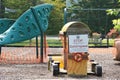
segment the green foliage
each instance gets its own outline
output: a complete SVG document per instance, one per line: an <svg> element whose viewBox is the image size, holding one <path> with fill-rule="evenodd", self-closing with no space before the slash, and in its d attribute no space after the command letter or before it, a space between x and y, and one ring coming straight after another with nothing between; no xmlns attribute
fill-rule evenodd
<svg viewBox="0 0 120 80"><path fill-rule="evenodd" d="M108 15L113 15L117 16L117 18L112 20L114 26L114 30L115 28L118 32L119 34L120 32L120 9L119 8L117 9L108 9L107 12ZM120 0L119 1L116 3L120 3ZM119 5L120 7L120 4Z"/></svg>
<svg viewBox="0 0 120 80"><path fill-rule="evenodd" d="M67 0L4 0L4 6L11 9L15 9L17 11L14 13L5 13L5 17L8 18L16 19L24 12L32 6L34 6L38 4L45 3L49 3L54 5L54 9L51 14L49 18L49 26L47 32L47 34L58 34L61 28L63 27L64 23L64 14L63 10L65 6L65 1ZM103 31L108 30L112 27L111 23L112 24L111 20L115 17L113 15L112 18L107 17L108 19L107 23L106 20L106 15L104 10L104 12L96 11L95 12L89 11L82 11L82 12L79 10L75 10L70 12L77 14L75 17L73 14L67 14L70 15L74 16L72 17L68 17L74 19L74 18L78 18L79 20L84 22L90 26L91 30L94 31L105 32ZM103 0L105 1L101 0L78 0L78 4L75 4L71 6L71 8L78 9L83 9L87 8L90 9L95 8L99 9L104 8L119 8L120 6L119 2L116 1L120 1L120 0ZM111 12L110 10L111 14L117 14L118 11L114 12L116 11ZM109 25L104 25L107 24ZM74 0L70 0L72 1ZM88 18L89 16L89 20ZM89 13L91 14L88 14ZM93 25L95 26L92 26Z"/></svg>
<svg viewBox="0 0 120 80"><path fill-rule="evenodd" d="M106 14L106 9L113 8L113 9L115 8L119 8L120 6L118 2L116 1L118 0L103 0L105 1L101 0L66 0L69 2L71 1L71 5L72 6L68 5L68 10L67 15L68 13L67 17L67 21L71 21L76 20L81 21L85 23L89 26L92 31L92 32L96 32L100 33L105 34L113 27L112 20L113 18L114 20L115 16L110 16ZM116 12L115 14L117 14Z"/></svg>
<svg viewBox="0 0 120 80"><path fill-rule="evenodd" d="M5 7L4 6L4 0L0 0L0 18L4 18Z"/></svg>
<svg viewBox="0 0 120 80"><path fill-rule="evenodd" d="M36 5L39 4L45 3L49 3L54 5L54 9L53 12L52 12L50 17L49 18L49 25L48 29L47 34L58 34L59 32L59 31L63 25L63 15L64 17L63 10L64 6L65 8L65 3L64 2L66 1L62 0L4 0L4 4L6 8L7 6L7 8L17 10L15 11L17 12L13 13L8 12L10 13L5 13L5 17L8 18L17 19L22 13L23 15L23 11L24 12L31 7Z"/></svg>
<svg viewBox="0 0 120 80"><path fill-rule="evenodd" d="M53 34L51 35L55 34L54 35L59 33L60 29L63 27L64 23L63 21L64 17L63 8L64 10L65 5L64 1L60 0L45 0L45 2L52 4L53 4L54 8L54 9L51 14L49 20L49 26L47 32L47 34L50 34L48 35Z"/></svg>
<svg viewBox="0 0 120 80"><path fill-rule="evenodd" d="M115 19L113 20L114 28L115 30L116 28L119 33L120 31L120 17L119 19Z"/></svg>
<svg viewBox="0 0 120 80"><path fill-rule="evenodd" d="M86 8L119 8L119 4L118 0L103 0L105 1L101 0L66 0L68 4L69 4L71 5L67 5L71 8L79 8L77 7Z"/></svg>
<svg viewBox="0 0 120 80"><path fill-rule="evenodd" d="M107 11L106 9L107 15L113 15L117 16L119 14L120 10L120 9L108 9Z"/></svg>
<svg viewBox="0 0 120 80"><path fill-rule="evenodd" d="M29 8L30 8L31 2L28 0L5 0L4 3L5 7L9 8L10 9L15 9L17 11L14 13L5 13L5 17L7 18L11 18L16 19L25 11Z"/></svg>
<svg viewBox="0 0 120 80"><path fill-rule="evenodd" d="M5 13L5 17L8 18L17 19L22 13L23 15L23 11L24 12L29 9L29 8L38 4L40 4L44 2L40 0L4 0L4 6L7 8L16 10L17 11L13 13L9 12Z"/></svg>

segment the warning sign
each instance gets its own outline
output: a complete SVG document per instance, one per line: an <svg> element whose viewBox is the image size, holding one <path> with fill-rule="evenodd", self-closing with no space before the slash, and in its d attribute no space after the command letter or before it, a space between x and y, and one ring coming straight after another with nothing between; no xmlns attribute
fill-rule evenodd
<svg viewBox="0 0 120 80"><path fill-rule="evenodd" d="M88 52L88 34L84 34L80 35L70 35L68 36L69 40L69 53L80 52Z"/></svg>

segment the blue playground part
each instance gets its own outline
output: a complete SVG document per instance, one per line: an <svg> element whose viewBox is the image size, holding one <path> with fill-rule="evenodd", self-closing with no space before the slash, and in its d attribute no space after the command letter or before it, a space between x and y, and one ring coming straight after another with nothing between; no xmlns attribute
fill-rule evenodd
<svg viewBox="0 0 120 80"><path fill-rule="evenodd" d="M0 34L1 34L7 30L7 29L11 27L11 25L16 21L13 19L1 18L0 19Z"/></svg>
<svg viewBox="0 0 120 80"><path fill-rule="evenodd" d="M13 43L20 42L26 40L28 40L41 34L47 30L48 26L48 16L49 16L51 11L53 7L51 4L43 4L36 6L29 9L21 15L9 29L4 32L5 33L0 34L0 45L8 44Z"/></svg>

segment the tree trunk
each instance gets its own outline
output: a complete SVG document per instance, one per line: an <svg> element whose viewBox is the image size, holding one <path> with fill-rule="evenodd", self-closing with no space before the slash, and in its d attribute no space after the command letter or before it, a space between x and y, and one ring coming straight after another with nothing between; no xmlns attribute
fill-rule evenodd
<svg viewBox="0 0 120 80"><path fill-rule="evenodd" d="M0 0L0 18L4 18L5 9L4 4L4 0Z"/></svg>

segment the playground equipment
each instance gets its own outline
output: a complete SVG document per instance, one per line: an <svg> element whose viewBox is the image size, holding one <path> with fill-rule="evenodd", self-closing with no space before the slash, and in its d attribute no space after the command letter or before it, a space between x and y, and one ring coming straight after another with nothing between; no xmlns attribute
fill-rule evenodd
<svg viewBox="0 0 120 80"><path fill-rule="evenodd" d="M13 19L1 18L0 21L0 34L1 34L7 30L7 29L11 27L11 25L16 21Z"/></svg>
<svg viewBox="0 0 120 80"><path fill-rule="evenodd" d="M90 31L89 27L85 24L81 22L75 21L71 21L73 22L68 22L68 23L64 25L60 32L61 39L63 44L64 54L60 55L52 54L49 55L49 63L48 68L53 71L53 74L54 76L59 75L60 72L65 72L69 75L78 76L85 76L89 73L93 73L97 75L98 76L102 76L102 66L98 65L98 63L94 61L89 59L88 46L88 36L91 31Z"/></svg>
<svg viewBox="0 0 120 80"><path fill-rule="evenodd" d="M0 36L0 45L8 44L10 43L14 43L30 39L39 35L42 35L44 31L45 32L47 30L48 26L48 21L47 19L49 15L52 8L52 5L48 4L43 4L41 5L40 5L33 7L32 8L27 10L24 14L20 16L12 26L2 34Z"/></svg>
<svg viewBox="0 0 120 80"><path fill-rule="evenodd" d="M25 12L10 26L9 22L10 23L14 22L11 20L7 20L1 19L0 21L1 25L0 26L3 26L0 28L4 27L8 27L3 29L5 30L1 30L2 35L1 33L0 36L0 53L1 51L1 47L6 44L9 44L19 42L26 40L28 40L32 38L36 37L36 50L38 50L38 38L39 34L41 36L41 40L40 40L41 42L40 44L41 48L40 46L41 51L40 49L41 53L41 60L43 60L43 36L45 31L47 30L48 26L48 16L49 16L51 11L53 7L51 4L40 4L42 5L38 5L29 9ZM38 51L36 51L36 54L38 54ZM5 25L2 24L7 24Z"/></svg>

